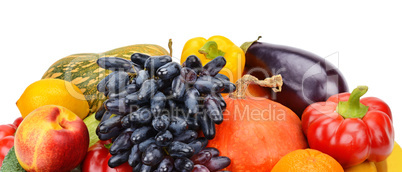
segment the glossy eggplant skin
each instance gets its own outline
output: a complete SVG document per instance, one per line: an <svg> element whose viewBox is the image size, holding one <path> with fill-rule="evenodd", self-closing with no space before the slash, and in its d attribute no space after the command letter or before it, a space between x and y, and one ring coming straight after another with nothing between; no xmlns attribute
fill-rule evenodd
<svg viewBox="0 0 402 172"><path fill-rule="evenodd" d="M283 79L283 86L281 92L275 93L269 88L264 88L267 92L269 98L286 106L295 112L300 118L305 108L312 103L317 102L326 101L330 96L344 92L348 92L348 87L345 79L338 69L323 58L304 50L291 47L260 42L254 42L246 51L246 68L248 69L248 73L253 75L260 79L263 79L272 75L281 74Z"/></svg>

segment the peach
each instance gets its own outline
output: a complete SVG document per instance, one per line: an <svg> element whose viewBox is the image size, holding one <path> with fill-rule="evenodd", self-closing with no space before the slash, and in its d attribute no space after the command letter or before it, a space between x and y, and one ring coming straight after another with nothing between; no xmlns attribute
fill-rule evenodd
<svg viewBox="0 0 402 172"><path fill-rule="evenodd" d="M71 111L61 106L51 105L47 105L38 108L30 113L21 123L16 132L14 145L17 158L23 168L28 171L69 171L78 166L85 157L89 143L89 136L87 128L82 119L81 119Z"/></svg>

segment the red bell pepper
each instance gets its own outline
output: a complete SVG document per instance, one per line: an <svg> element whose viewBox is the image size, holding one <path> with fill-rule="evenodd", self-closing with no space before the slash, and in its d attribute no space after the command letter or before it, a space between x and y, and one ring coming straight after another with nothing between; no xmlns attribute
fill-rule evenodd
<svg viewBox="0 0 402 172"><path fill-rule="evenodd" d="M344 167L348 167L359 164L367 160L377 162L385 160L391 154L394 141L394 132L392 122L392 115L390 109L386 103L379 99L374 97L368 97L360 99L368 90L367 86L360 86L351 93L342 93L331 97L325 102L321 102L312 104L306 108L302 116L302 123L303 131L307 138L310 148L315 149L330 155L334 158Z"/></svg>
<svg viewBox="0 0 402 172"><path fill-rule="evenodd" d="M7 136L0 139L0 168L2 165L3 161L5 157L8 153L10 149L14 146L14 136Z"/></svg>
<svg viewBox="0 0 402 172"><path fill-rule="evenodd" d="M109 154L109 149L104 145L108 145L112 142L110 140L106 141L99 141L95 144L89 148L88 152L82 164L81 169L82 167L82 172L132 172L132 168L127 162L121 165L114 168L110 168L108 165L108 162L111 156L110 152Z"/></svg>
<svg viewBox="0 0 402 172"><path fill-rule="evenodd" d="M17 128L14 124L3 124L5 125L0 125L0 139L1 139L7 136L13 136L16 131L16 127Z"/></svg>
<svg viewBox="0 0 402 172"><path fill-rule="evenodd" d="M12 123L18 128L20 124L23 120L23 118L21 117L18 118Z"/></svg>
<svg viewBox="0 0 402 172"><path fill-rule="evenodd" d="M11 124L0 125L0 168L2 165L2 163L5 157L8 153L11 148L13 147L14 143L14 135L16 131L16 130L23 119L22 117L19 117Z"/></svg>

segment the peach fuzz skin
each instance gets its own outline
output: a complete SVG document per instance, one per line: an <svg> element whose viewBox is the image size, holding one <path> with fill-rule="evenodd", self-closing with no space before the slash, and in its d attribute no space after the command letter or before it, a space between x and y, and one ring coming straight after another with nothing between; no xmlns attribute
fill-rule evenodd
<svg viewBox="0 0 402 172"><path fill-rule="evenodd" d="M23 121L18 128L15 135L15 141L14 145L17 158L23 168L28 171L69 171L76 167L84 158L88 149L89 141L89 136L87 128L83 121L71 111L63 107L54 105L47 105L38 108L30 113Z"/></svg>

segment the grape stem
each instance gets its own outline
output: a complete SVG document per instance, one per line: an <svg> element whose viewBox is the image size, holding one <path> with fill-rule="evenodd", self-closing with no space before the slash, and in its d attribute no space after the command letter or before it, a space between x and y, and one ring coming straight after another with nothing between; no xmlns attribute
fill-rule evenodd
<svg viewBox="0 0 402 172"><path fill-rule="evenodd" d="M275 75L271 77L267 78L263 80L258 80L258 78L248 74L247 74L243 76L238 80L237 80L235 84L236 86L236 90L228 95L230 98L239 99L244 99L246 98L245 94L249 84L254 83L262 87L271 87L274 92L280 92L282 88L283 82L282 77L279 73L279 75Z"/></svg>
<svg viewBox="0 0 402 172"><path fill-rule="evenodd" d="M172 47L172 39L169 39L168 46L170 53L171 58L172 56L172 50L173 52Z"/></svg>

